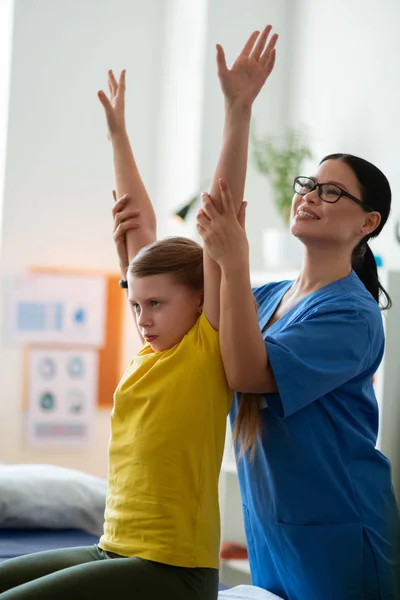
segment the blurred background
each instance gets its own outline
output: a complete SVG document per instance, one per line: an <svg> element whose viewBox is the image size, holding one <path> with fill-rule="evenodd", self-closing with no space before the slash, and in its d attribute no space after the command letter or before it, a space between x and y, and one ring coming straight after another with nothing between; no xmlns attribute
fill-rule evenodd
<svg viewBox="0 0 400 600"><path fill-rule="evenodd" d="M303 162L303 172L310 173L326 153L345 152L361 155L381 168L393 186L393 213L384 233L374 247L388 269L400 265L400 246L395 237L395 225L400 216L399 130L400 126L399 34L400 6L397 0L245 0L18 0L0 2L0 215L0 266L2 275L34 266L119 272L112 240L112 161L102 108L96 96L98 89L106 90L107 69L127 69L126 107L128 128L138 165L156 207L160 236L174 234L195 235L193 207L184 222L178 223L173 214L202 189L211 176L217 158L221 136L223 108L215 64L215 43L223 44L229 65L235 59L251 31L271 22L280 36L275 69L253 110L256 133L280 140L288 130L301 129L312 157ZM26 445L21 399L23 392L23 351L1 344L0 349L0 459L10 463L50 461L49 449L31 449ZM263 238L266 229L286 227L275 201L272 182L250 160L246 194L252 270L259 272L266 268ZM109 410L95 412L92 442L81 450L54 448L50 450L52 463L79 468L100 476L106 475ZM126 366L138 344L131 321L126 323L120 371Z"/></svg>

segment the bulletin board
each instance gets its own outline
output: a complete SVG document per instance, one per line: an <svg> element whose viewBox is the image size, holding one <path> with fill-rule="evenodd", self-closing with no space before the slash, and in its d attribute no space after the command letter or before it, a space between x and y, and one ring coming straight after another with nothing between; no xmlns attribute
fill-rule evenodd
<svg viewBox="0 0 400 600"><path fill-rule="evenodd" d="M124 303L126 299L126 293L118 285L120 275L98 271L87 271L68 269L58 269L43 267L35 267L28 270L33 273L56 275L59 278L67 277L82 278L82 283L89 278L104 278L104 318L103 335L101 341L95 345L82 343L78 347L76 343L28 343L24 345L23 392L23 406L26 410L28 405L29 389L29 370L33 360L38 360L41 352L53 352L56 361L61 361L67 359L72 350L77 350L77 354L81 353L89 364L95 366L96 382L90 381L91 388L96 390L95 410L109 410L113 403L113 395L121 376ZM79 369L79 361L75 360L75 369ZM45 368L50 369L50 363Z"/></svg>

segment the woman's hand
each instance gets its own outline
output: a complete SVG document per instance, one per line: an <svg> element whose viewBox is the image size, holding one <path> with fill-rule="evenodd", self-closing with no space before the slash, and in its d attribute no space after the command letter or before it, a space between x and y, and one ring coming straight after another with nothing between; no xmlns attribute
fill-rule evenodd
<svg viewBox="0 0 400 600"><path fill-rule="evenodd" d="M276 33L268 40L273 26L268 25L260 35L258 31L253 32L232 67L228 70L223 48L217 43L217 59L218 75L227 106L235 105L243 108L250 109L253 103L272 71L275 63L275 47L278 37Z"/></svg>
<svg viewBox="0 0 400 600"><path fill-rule="evenodd" d="M98 96L104 108L108 127L108 135L110 139L115 135L120 133L124 133L126 129L125 124L125 77L126 71L122 70L118 83L115 77L112 70L108 70L108 84L110 95L110 99L101 89L98 93Z"/></svg>
<svg viewBox="0 0 400 600"><path fill-rule="evenodd" d="M117 201L115 189L113 191L113 195L115 202L112 211L114 221L113 236L117 251L122 275L126 279L126 273L129 266L129 261L126 243L126 232L132 229L138 229L140 226L138 219L140 215L140 211L132 209L129 205L130 199L129 195L126 194Z"/></svg>
<svg viewBox="0 0 400 600"><path fill-rule="evenodd" d="M246 202L242 203L238 215L235 211L232 195L227 182L222 177L219 181L221 196L221 213L216 209L210 196L206 193L202 194L203 207L197 212L197 229L204 242L205 248L216 263L223 269L248 263L249 255L249 247L245 229L245 216Z"/></svg>

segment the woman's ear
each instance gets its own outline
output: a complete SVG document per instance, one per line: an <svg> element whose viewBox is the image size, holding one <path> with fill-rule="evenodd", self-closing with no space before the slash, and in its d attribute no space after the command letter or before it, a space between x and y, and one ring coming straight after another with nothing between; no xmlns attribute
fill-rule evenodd
<svg viewBox="0 0 400 600"><path fill-rule="evenodd" d="M365 235L370 235L379 225L381 221L381 216L379 212L375 211L374 212L370 212L366 213L366 215L364 223L363 228Z"/></svg>

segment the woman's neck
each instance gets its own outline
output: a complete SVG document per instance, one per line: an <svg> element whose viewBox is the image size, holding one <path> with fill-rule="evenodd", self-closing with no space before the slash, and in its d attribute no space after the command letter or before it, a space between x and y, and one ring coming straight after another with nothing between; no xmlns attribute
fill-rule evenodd
<svg viewBox="0 0 400 600"><path fill-rule="evenodd" d="M311 248L305 247L303 263L301 272L293 287L293 292L297 294L305 295L323 287L328 284L343 278L349 275L352 269L348 250L340 252L337 248Z"/></svg>

